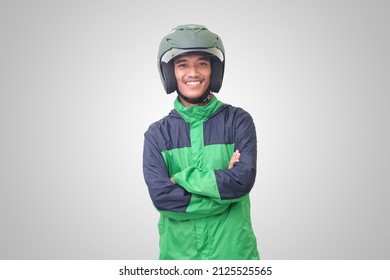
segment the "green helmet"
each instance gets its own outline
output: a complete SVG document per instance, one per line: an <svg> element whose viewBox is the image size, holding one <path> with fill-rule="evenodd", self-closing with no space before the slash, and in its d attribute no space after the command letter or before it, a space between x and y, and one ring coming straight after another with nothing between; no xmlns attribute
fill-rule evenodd
<svg viewBox="0 0 390 280"><path fill-rule="evenodd" d="M187 24L189 25L180 25L173 29L171 33L165 36L160 43L158 55L158 67L161 79L165 90L168 95L177 89L177 85L174 73L172 59L183 54L193 52L200 52L209 54L211 57L211 67L212 71L209 90L213 92L219 92L222 85L224 72L225 58L224 49L222 41L217 34L210 32L205 26L201 25Z"/></svg>

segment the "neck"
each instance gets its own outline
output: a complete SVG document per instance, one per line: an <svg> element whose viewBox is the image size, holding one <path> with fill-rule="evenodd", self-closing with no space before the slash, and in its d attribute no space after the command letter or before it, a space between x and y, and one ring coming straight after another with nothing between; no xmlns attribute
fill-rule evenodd
<svg viewBox="0 0 390 280"><path fill-rule="evenodd" d="M203 100L199 102L188 102L191 100L189 100L182 95L183 94L178 94L178 96L182 104L186 107L199 106L203 106L207 104L208 104L212 97L213 96L211 90L206 96L205 94L205 98L201 99Z"/></svg>

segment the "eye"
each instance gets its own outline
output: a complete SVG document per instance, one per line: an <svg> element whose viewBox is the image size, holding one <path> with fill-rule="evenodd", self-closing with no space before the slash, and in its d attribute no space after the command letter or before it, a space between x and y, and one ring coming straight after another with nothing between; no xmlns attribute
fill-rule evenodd
<svg viewBox="0 0 390 280"><path fill-rule="evenodd" d="M187 64L185 63L180 63L176 64L176 67L179 68L183 68L187 67Z"/></svg>
<svg viewBox="0 0 390 280"><path fill-rule="evenodd" d="M200 61L198 65L204 67L206 67L210 64L206 61L201 61L201 63Z"/></svg>

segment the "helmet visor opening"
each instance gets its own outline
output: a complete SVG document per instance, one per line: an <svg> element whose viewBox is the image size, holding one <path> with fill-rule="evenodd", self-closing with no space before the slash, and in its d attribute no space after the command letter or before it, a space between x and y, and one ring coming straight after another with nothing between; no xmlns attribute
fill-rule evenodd
<svg viewBox="0 0 390 280"><path fill-rule="evenodd" d="M224 58L222 51L215 47L211 48L203 49L181 49L173 48L164 53L164 54L161 58L161 62L167 63L177 56L182 55L186 53L195 52L199 53L199 52L203 53L207 53L216 56L221 62L225 59Z"/></svg>

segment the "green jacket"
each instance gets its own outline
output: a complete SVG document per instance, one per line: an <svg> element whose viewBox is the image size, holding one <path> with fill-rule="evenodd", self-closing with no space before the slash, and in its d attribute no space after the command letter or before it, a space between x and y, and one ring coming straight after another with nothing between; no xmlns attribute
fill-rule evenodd
<svg viewBox="0 0 390 280"><path fill-rule="evenodd" d="M175 109L167 116L151 125L145 133L143 163L144 177L153 203L161 214L158 226L160 237L160 259L259 259L256 242L251 223L249 193L255 183L257 148L255 126L250 115L242 109L224 104L214 96L206 106L185 107L177 98L174 104ZM236 163L232 169L227 169L231 157L236 148L241 152L240 161ZM174 177L175 185L169 180Z"/></svg>

